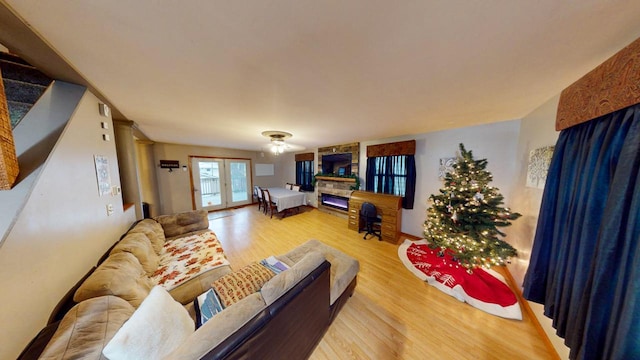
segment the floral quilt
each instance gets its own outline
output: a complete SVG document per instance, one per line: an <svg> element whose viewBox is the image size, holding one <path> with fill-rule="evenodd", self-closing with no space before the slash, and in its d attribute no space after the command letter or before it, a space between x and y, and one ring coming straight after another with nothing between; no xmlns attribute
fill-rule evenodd
<svg viewBox="0 0 640 360"><path fill-rule="evenodd" d="M154 273L152 277L158 285L163 286L168 292L181 284L205 272L215 268L229 264L224 253L221 245L214 232L208 231L206 232L175 239L164 244L163 248L160 255L160 266Z"/></svg>

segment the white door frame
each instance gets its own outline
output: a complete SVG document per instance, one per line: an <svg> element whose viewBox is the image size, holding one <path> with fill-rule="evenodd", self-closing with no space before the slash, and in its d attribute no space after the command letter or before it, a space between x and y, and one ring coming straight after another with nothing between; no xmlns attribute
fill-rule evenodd
<svg viewBox="0 0 640 360"><path fill-rule="evenodd" d="M227 158L200 156L189 156L190 181L193 209L204 209L208 211L220 210L252 203L252 186L251 159L241 158ZM219 189L214 198L215 203L208 205L202 204L201 186L203 186L200 180L200 162L214 162L218 163L219 174L219 181L216 185ZM233 185L231 174L233 163L245 163L245 178L238 180ZM242 186L244 182L246 189L246 195L238 191L238 186ZM237 188L235 193L233 187ZM240 184L236 183L240 181Z"/></svg>

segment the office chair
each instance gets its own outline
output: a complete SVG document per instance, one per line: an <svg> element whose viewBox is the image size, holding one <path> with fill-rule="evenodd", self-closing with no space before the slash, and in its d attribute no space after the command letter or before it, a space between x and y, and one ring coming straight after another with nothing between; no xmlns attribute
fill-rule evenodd
<svg viewBox="0 0 640 360"><path fill-rule="evenodd" d="M372 235L377 236L379 241L381 241L381 232L380 228L381 220L378 216L376 207L372 203L364 202L361 207L360 212L360 216L365 222L366 228L366 232L363 239L367 239L367 235Z"/></svg>

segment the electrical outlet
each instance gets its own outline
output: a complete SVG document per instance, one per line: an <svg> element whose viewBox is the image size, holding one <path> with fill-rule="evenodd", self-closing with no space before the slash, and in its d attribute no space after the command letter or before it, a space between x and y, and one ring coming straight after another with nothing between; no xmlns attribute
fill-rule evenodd
<svg viewBox="0 0 640 360"><path fill-rule="evenodd" d="M114 211L113 209L113 205L112 204L108 204L106 205L107 215L110 216L112 215Z"/></svg>

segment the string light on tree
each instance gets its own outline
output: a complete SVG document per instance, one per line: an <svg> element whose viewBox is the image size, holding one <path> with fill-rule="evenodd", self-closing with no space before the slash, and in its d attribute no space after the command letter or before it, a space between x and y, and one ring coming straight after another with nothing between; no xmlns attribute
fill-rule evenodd
<svg viewBox="0 0 640 360"><path fill-rule="evenodd" d="M486 170L487 159L474 160L471 151L466 151L463 144L460 144L460 154L452 172L445 174L444 187L439 190L440 194L430 196L431 207L427 210L427 218L424 224L424 235L432 247L444 249L457 259L459 263L470 271L476 267L488 268L495 265L503 265L507 259L517 255L517 251L509 244L499 237L507 236L497 228L507 226L521 215L501 206L504 198L496 188L488 185L492 180L492 174Z"/></svg>

